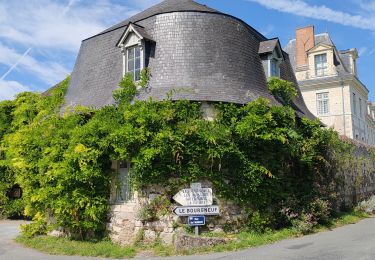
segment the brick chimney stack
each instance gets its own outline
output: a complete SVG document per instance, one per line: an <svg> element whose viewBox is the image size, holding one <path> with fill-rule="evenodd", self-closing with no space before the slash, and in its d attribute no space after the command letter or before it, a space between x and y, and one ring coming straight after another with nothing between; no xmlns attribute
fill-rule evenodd
<svg viewBox="0 0 375 260"><path fill-rule="evenodd" d="M303 67L308 65L307 55L307 51L314 47L315 45L314 30L314 26L306 26L308 27L300 28L296 29L296 67Z"/></svg>

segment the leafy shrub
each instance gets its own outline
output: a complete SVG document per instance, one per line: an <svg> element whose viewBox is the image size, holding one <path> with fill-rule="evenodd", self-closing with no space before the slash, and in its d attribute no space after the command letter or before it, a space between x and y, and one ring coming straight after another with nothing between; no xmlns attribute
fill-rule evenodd
<svg viewBox="0 0 375 260"><path fill-rule="evenodd" d="M335 171L343 154L350 158L349 148L344 146L334 131L321 128L320 122L296 117L295 111L288 105L297 93L292 84L279 79L270 79L269 84L272 93L284 101L285 106L271 106L269 100L260 98L245 105L217 104L217 119L211 122L202 119L201 103L184 100L142 101L133 100L137 92L137 87L128 74L121 82L119 89L113 93L118 105L104 107L98 110L87 108L74 109L59 117L59 111L69 79L65 81L45 95L30 93L22 93L13 101L0 104L0 203L5 205L9 202L3 193L17 181L24 190L25 214L33 218L36 224L24 229L30 235L45 232L45 225L40 219L48 213L56 220L54 224L73 234L78 234L83 239L103 233L107 217L110 182L110 160L126 160L132 162L131 183L138 189L151 184L164 184L169 191L198 180L207 180L213 183L218 196L231 200L245 209L256 209L249 217L248 228L262 233L279 221L277 214L266 214L262 212L277 212L284 201L295 198L296 202L280 216L289 224L299 225L301 230L306 230L317 221L326 221L329 205L322 201L317 201L308 206L311 198L328 198L334 190L336 179ZM160 196L140 210L139 217L144 221L153 221L170 212L168 196ZM146 87L150 75L143 71L141 87Z"/></svg>
<svg viewBox="0 0 375 260"><path fill-rule="evenodd" d="M24 224L20 226L21 231L23 235L29 238L40 235L46 235L47 233L47 223L42 220L38 220L28 224Z"/></svg>
<svg viewBox="0 0 375 260"><path fill-rule="evenodd" d="M375 213L375 196L373 196L366 200L361 202L357 205L356 209L359 211L362 211L371 214Z"/></svg>
<svg viewBox="0 0 375 260"><path fill-rule="evenodd" d="M321 199L322 198L317 198L310 203L308 207L309 208L309 212L313 215L317 222L321 224L324 224L328 222L331 215L332 209L330 204L329 201Z"/></svg>
<svg viewBox="0 0 375 260"><path fill-rule="evenodd" d="M268 87L272 94L276 97L281 99L285 104L286 105L290 105L292 100L296 97L298 93L296 88L292 82L289 82L275 77L271 77L268 82Z"/></svg>
<svg viewBox="0 0 375 260"><path fill-rule="evenodd" d="M170 209L171 203L169 199L165 196L158 196L152 200L147 204L146 204L142 207L138 213L137 217L140 221L145 222L149 222L159 220L160 217L166 215L170 213Z"/></svg>
<svg viewBox="0 0 375 260"><path fill-rule="evenodd" d="M250 213L247 220L246 227L247 230L252 231L258 233L264 233L271 230L272 225L274 221L271 216L266 214L262 214L258 211L253 211L255 212Z"/></svg>
<svg viewBox="0 0 375 260"><path fill-rule="evenodd" d="M292 226L299 232L303 234L307 234L312 232L314 227L318 224L318 223L314 215L310 213L302 213L299 218L293 219L292 222Z"/></svg>
<svg viewBox="0 0 375 260"><path fill-rule="evenodd" d="M25 207L23 199L11 199L13 200L9 200L4 206L4 211L3 216L7 218L21 218L23 217L24 207Z"/></svg>
<svg viewBox="0 0 375 260"><path fill-rule="evenodd" d="M134 97L137 93L137 87L133 80L133 76L130 73L125 75L119 84L119 89L118 89L113 92L113 96L116 101L120 103L122 102L126 103L130 103L133 99Z"/></svg>

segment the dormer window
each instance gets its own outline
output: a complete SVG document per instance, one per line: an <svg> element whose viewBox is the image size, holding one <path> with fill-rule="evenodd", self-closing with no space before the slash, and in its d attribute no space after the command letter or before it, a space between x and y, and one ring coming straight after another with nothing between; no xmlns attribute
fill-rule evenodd
<svg viewBox="0 0 375 260"><path fill-rule="evenodd" d="M279 67L279 63L277 59L271 59L270 62L270 76L273 77L278 77L280 76Z"/></svg>
<svg viewBox="0 0 375 260"><path fill-rule="evenodd" d="M133 46L126 49L127 56L127 65L126 72L125 74L129 73L132 74L134 81L136 81L140 80L140 73L142 69L141 64L142 66L141 58L142 54L141 56L142 49L141 46Z"/></svg>
<svg viewBox="0 0 375 260"><path fill-rule="evenodd" d="M326 53L325 53L323 54L319 54L314 56L315 64L315 73L317 77L326 76L328 73L327 55Z"/></svg>
<svg viewBox="0 0 375 260"><path fill-rule="evenodd" d="M274 77L280 77L280 65L285 59L284 54L281 48L279 40L276 38L277 39L272 39L261 42L260 43L258 52L262 61L263 67L267 78Z"/></svg>
<svg viewBox="0 0 375 260"><path fill-rule="evenodd" d="M146 46L150 46L150 42L153 42L143 27L135 24L129 23L128 27L122 36L117 46L121 49L123 56L123 75L130 74L133 76L133 81L139 81L142 69L146 67L146 51L145 53Z"/></svg>

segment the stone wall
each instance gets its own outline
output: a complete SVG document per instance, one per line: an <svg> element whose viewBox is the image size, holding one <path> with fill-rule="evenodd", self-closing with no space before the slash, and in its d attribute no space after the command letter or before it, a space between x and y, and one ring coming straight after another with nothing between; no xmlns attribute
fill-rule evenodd
<svg viewBox="0 0 375 260"><path fill-rule="evenodd" d="M370 150L375 148L368 145L345 137L341 137L344 141L352 143L354 146L352 153L352 158L340 158L339 166L336 174L337 182L337 189L338 203L340 208L349 208L356 205L359 202L367 199L373 195L375 195L375 158L373 152Z"/></svg>
<svg viewBox="0 0 375 260"><path fill-rule="evenodd" d="M148 221L142 221L140 214L141 210L155 199L168 193L163 186L154 185L137 194L133 200L122 204L112 205L109 216L109 222L107 226L112 241L123 245L132 244L137 240L142 239L145 243L150 243L158 239L167 244L172 244L175 242L176 234L182 236L185 232L185 228L187 221L187 217L180 217L172 213L173 209L177 205L172 203L168 205L168 213L157 216L156 220ZM214 200L214 205L219 205L220 209L220 216L206 216L206 226L202 229L206 231L220 232L229 228L233 231L237 231L243 222L245 215L244 211L233 203L222 199L215 196L215 191L213 188ZM212 184L208 182L203 182L202 187L212 188ZM171 195L170 200L172 201Z"/></svg>
<svg viewBox="0 0 375 260"><path fill-rule="evenodd" d="M115 242L122 244L131 244L142 238L143 242L150 243L158 239L167 244L186 243L180 241L185 241L187 217L178 217L172 213L174 207L179 205L174 203L172 197L171 192L161 185L154 185L143 190L135 195L133 200L122 204L116 204L112 205L109 217L108 229L111 239ZM344 156L336 155L336 162L337 166L334 173L334 187L337 198L337 210L353 207L359 202L367 199L375 194L375 167L374 154L371 153L371 147L365 144L343 137L344 140L353 144L354 148L352 152ZM202 231L220 232L227 231L237 232L244 222L246 214L245 210L240 208L234 203L215 196L215 189L210 182L202 181L202 188L212 188L214 197L214 205L219 205L220 209L220 216L206 216L206 225L202 227ZM151 220L142 220L141 210L151 204L156 199L161 197L165 198L167 202L167 207L165 212L161 215L155 212L155 218Z"/></svg>

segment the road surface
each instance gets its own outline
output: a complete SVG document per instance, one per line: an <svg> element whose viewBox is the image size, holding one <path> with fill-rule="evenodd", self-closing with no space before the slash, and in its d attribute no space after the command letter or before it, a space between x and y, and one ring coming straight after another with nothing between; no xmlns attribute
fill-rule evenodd
<svg viewBox="0 0 375 260"><path fill-rule="evenodd" d="M222 253L194 256L171 257L163 258L159 257L155 258L135 258L138 260L235 260L282 260L286 259L291 260L315 259L324 260L375 260L375 218L368 218L356 224L349 225L329 231L293 239L289 239L278 242L274 244L235 252ZM62 260L101 259L99 258L58 256L52 256L41 253L34 250L25 248L12 241L17 235L20 222L0 221L0 260L11 260L15 259L20 260L50 260Z"/></svg>

